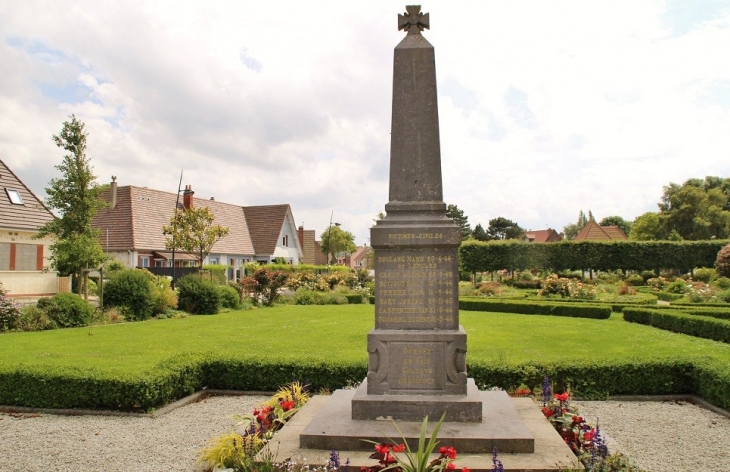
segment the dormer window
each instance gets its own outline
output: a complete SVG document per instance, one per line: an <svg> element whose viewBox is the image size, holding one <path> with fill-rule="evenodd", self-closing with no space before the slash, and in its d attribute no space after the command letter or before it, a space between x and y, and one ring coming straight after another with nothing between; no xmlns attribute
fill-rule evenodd
<svg viewBox="0 0 730 472"><path fill-rule="evenodd" d="M24 203L18 191L14 189L6 188L5 189L9 199L12 204L21 205L25 204Z"/></svg>

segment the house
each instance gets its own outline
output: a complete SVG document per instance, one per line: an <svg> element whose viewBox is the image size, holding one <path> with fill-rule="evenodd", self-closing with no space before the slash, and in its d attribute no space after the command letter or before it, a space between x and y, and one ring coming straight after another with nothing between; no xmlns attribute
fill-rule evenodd
<svg viewBox="0 0 730 472"><path fill-rule="evenodd" d="M528 242L533 243L537 243L556 242L562 240L562 235L558 233L552 228L549 228L545 230L526 231L524 237Z"/></svg>
<svg viewBox="0 0 730 472"><path fill-rule="evenodd" d="M305 230L303 226L299 226L297 232L303 255L301 259L301 263L306 264L316 264L316 255L315 250L318 250L316 239L315 230Z"/></svg>
<svg viewBox="0 0 730 472"><path fill-rule="evenodd" d="M321 241L315 241L315 265L319 265L321 266L328 265L328 256L324 253L322 248Z"/></svg>
<svg viewBox="0 0 730 472"><path fill-rule="evenodd" d="M628 238L626 234L617 226L601 226L592 220L587 223L575 237L572 241L583 241L587 240L602 241L627 240Z"/></svg>
<svg viewBox="0 0 730 472"><path fill-rule="evenodd" d="M51 235L40 239L33 239L40 227L56 217L43 203L10 169L4 162L0 161L0 281L10 297L17 298L34 298L53 295L59 292L69 292L69 277L59 277L55 271L43 270L49 266L51 253L50 246L55 240Z"/></svg>
<svg viewBox="0 0 730 472"><path fill-rule="evenodd" d="M370 264L369 263L373 253L371 247L367 246L359 246L357 250L348 257L348 264L350 268L355 270L364 269L368 269Z"/></svg>
<svg viewBox="0 0 730 472"><path fill-rule="evenodd" d="M221 264L229 266L228 279L239 278L243 264L254 260L256 252L253 245L244 211L241 206L194 197L194 191L187 185L180 200L175 192L168 192L130 185L118 186L114 176L111 185L103 195L109 206L98 211L92 223L100 232L102 247L106 253L114 257L128 267L172 267L173 252L165 248L166 237L162 231L163 226L168 225L177 207L180 211L194 207L208 207L215 216L215 223L230 229L229 234L216 242L205 260L204 264ZM197 266L198 255L175 251L175 267Z"/></svg>
<svg viewBox="0 0 730 472"><path fill-rule="evenodd" d="M251 206L242 207L248 224L249 230L255 251L255 261L262 263L271 263L278 259L282 259L287 263L295 265L299 264L304 255L290 205L286 204L277 205Z"/></svg>

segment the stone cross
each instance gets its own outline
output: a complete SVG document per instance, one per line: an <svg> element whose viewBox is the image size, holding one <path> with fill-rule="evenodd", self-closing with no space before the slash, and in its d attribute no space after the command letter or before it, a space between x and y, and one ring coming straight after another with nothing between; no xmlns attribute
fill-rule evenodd
<svg viewBox="0 0 730 472"><path fill-rule="evenodd" d="M429 29L429 13L420 13L421 5L410 5L406 7L406 12L403 14L398 14L398 30L406 30L408 34L419 34L424 28Z"/></svg>

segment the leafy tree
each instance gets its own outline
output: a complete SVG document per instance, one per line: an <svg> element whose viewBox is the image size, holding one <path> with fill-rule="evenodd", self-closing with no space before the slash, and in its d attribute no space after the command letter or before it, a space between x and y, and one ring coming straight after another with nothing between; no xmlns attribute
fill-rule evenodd
<svg viewBox="0 0 730 472"><path fill-rule="evenodd" d="M650 240L663 240L667 239L667 234L662 217L660 214L653 212L647 212L637 217L632 224L629 236L631 240L645 241Z"/></svg>
<svg viewBox="0 0 730 472"><path fill-rule="evenodd" d="M354 242L355 237L352 233L343 230L337 225L331 226L320 235L320 245L322 252L326 255L333 265L336 264L337 259L336 258L337 254L344 253L350 254L356 251L357 247Z"/></svg>
<svg viewBox="0 0 730 472"><path fill-rule="evenodd" d="M489 220L489 227L487 228L487 232L489 239L495 240L520 239L526 231L516 223L503 217L497 217L497 218Z"/></svg>
<svg viewBox="0 0 730 472"><path fill-rule="evenodd" d="M724 277L730 277L730 245L726 245L719 251L716 259L715 266L718 275Z"/></svg>
<svg viewBox="0 0 730 472"><path fill-rule="evenodd" d="M471 235L475 240L482 241L487 241L490 239L489 236L480 223L478 223L473 230Z"/></svg>
<svg viewBox="0 0 730 472"><path fill-rule="evenodd" d="M98 231L92 227L91 222L97 211L106 204L101 198L103 188L96 184L90 160L85 153L88 134L84 131L85 125L72 114L69 121L64 122L60 133L52 137L56 145L69 153L64 156L61 164L54 167L62 173L62 177L51 179L49 187L45 189L47 195L46 205L60 213L62 217L53 219L40 228L36 238L52 235L56 237L56 242L51 245L51 265L62 275L74 275L79 282L84 269L99 266L106 258L102 249ZM78 292L82 293L82 283L77 283Z"/></svg>
<svg viewBox="0 0 730 472"><path fill-rule="evenodd" d="M170 226L163 226L163 234L170 236L166 240L165 245L168 250L179 249L189 253L197 254L200 268L202 267L203 261L210 253L214 244L228 234L230 229L214 223L215 215L206 207L200 207L176 211L170 221Z"/></svg>
<svg viewBox="0 0 730 472"><path fill-rule="evenodd" d="M566 239L570 240L574 239L577 235L589 221L584 212L580 210L577 222L573 224L568 224L563 228L563 232ZM589 214L591 221L593 218L592 213L589 209Z"/></svg>
<svg viewBox="0 0 730 472"><path fill-rule="evenodd" d="M690 179L680 186L674 183L664 187L663 195L659 207L667 233L675 231L683 238L689 240L698 240L716 238L726 239L730 234L730 211L728 207L730 203L730 179L709 176L704 179Z"/></svg>
<svg viewBox="0 0 730 472"><path fill-rule="evenodd" d="M624 220L621 216L610 216L602 219L599 223L600 226L617 226L628 236L631 230L632 222Z"/></svg>
<svg viewBox="0 0 730 472"><path fill-rule="evenodd" d="M462 241L468 239L472 232L470 225L468 222L468 217L464 214L463 210L459 209L456 205L448 204L446 211L446 215L453 220L455 224L461 228L461 237Z"/></svg>

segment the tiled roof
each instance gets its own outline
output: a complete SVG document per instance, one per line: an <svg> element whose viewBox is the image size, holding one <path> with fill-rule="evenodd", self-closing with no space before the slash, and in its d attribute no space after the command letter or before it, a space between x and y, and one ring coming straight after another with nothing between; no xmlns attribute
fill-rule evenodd
<svg viewBox="0 0 730 472"><path fill-rule="evenodd" d="M111 207L100 210L94 220L94 226L101 230L102 247L106 250L165 250L165 237L162 233L162 227L169 224L174 212L177 194L133 186L119 186L117 192L117 205L113 210ZM254 251L242 207L212 200L193 198L193 207L207 207L215 214L215 223L230 228L230 233L215 244L212 249L213 253L253 255ZM111 190L107 190L103 197L110 201Z"/></svg>
<svg viewBox="0 0 730 472"><path fill-rule="evenodd" d="M0 162L0 227L22 230L36 231L47 222L52 220L54 216L51 212L44 204L10 169L1 159ZM6 189L16 190L22 199L23 204L12 204Z"/></svg>
<svg viewBox="0 0 730 472"><path fill-rule="evenodd" d="M242 207L248 224L252 242L256 254L265 254L269 255L273 254L277 245L279 236L290 208L289 204L281 204L277 205L251 206Z"/></svg>
<svg viewBox="0 0 730 472"><path fill-rule="evenodd" d="M574 241L590 240L624 240L629 238L616 226L599 226L595 221L589 221L578 234L574 239Z"/></svg>
<svg viewBox="0 0 730 472"><path fill-rule="evenodd" d="M560 235L553 229L549 228L544 230L526 231L525 236L529 242L537 243L552 242L560 240Z"/></svg>

